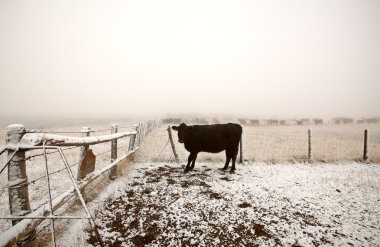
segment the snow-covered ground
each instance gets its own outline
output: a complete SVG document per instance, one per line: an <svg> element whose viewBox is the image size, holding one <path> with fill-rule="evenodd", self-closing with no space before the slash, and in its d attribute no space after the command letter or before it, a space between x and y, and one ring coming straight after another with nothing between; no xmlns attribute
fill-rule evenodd
<svg viewBox="0 0 380 247"><path fill-rule="evenodd" d="M235 174L219 170L223 165L219 163L198 163L192 172L183 174L183 166L173 163L134 163L129 168L125 175L107 187L96 200L90 204L102 237L108 245L121 246L140 246L144 244L151 246L229 246L233 245L240 246L309 246L313 245L338 246L378 246L380 242L380 165L350 163L336 164L277 164L249 163L238 166ZM87 245L97 245L91 231L87 231Z"/></svg>
<svg viewBox="0 0 380 247"><path fill-rule="evenodd" d="M215 154L200 153L195 170L185 175L182 171L188 152L177 141L177 136L174 137L182 165L171 163L173 157L168 140L166 127L160 127L150 133L136 157L135 162L129 165L124 176L112 182L108 181L107 175L86 189L90 210L94 214L104 240L113 245L139 246L145 243L149 245L198 245L202 246L241 245L335 245L376 246L380 241L379 205L380 201L380 164L363 164L342 161L338 164L326 163L304 164L301 159L292 159L292 164L285 162L286 158L295 154L287 143L280 138L258 138L263 130L259 128L245 128L244 145L244 155L249 160L243 165L237 165L237 172L233 174L219 170L223 165L225 153ZM58 244L62 246L82 246L96 244L86 220L56 220ZM33 211L47 200L46 179L35 180L45 174L42 157L38 156L27 160L28 182L35 181L29 185L29 194ZM57 196L72 185L64 171L51 176L53 183L53 197ZM97 156L97 170L110 162L109 151L111 146L107 143L91 146ZM0 193L0 215L9 215L7 189L7 179L5 171L0 177L0 185L3 189ZM40 245L49 245L49 221L45 221L37 230ZM80 206L70 203L55 213L59 215L85 215ZM52 172L63 169L63 164L57 154L50 154L48 160ZM375 146L371 144L370 156L377 158L380 132L371 131L371 139ZM259 153L270 153L286 157L272 165L272 159L263 159L270 162L252 162L259 160ZM64 151L70 164L78 163L79 149ZM362 151L354 152L346 148L346 144L352 143L344 138L343 144L339 142L339 148L355 154L344 159L351 159ZM129 137L118 142L120 156L128 147ZM10 221L1 220L0 232L10 227ZM299 151L304 152L307 148L297 143ZM326 152L329 156L329 160L339 156ZM273 148L273 143L285 148L279 149ZM326 134L325 140L330 140L331 134ZM6 156L2 155L1 162L5 162ZM34 155L38 151L32 151L27 155ZM283 132L276 130L277 137ZM73 172L76 173L76 166L72 166ZM292 132L292 138L298 136ZM257 143L269 144L257 146ZM319 150L316 144L315 153Z"/></svg>

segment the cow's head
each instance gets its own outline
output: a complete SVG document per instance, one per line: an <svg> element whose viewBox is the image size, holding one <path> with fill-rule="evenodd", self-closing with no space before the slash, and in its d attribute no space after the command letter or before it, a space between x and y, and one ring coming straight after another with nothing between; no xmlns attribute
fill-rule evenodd
<svg viewBox="0 0 380 247"><path fill-rule="evenodd" d="M178 139L179 143L184 143L186 140L189 134L189 128L186 124L182 123L178 126L172 126L172 129L176 131L178 131Z"/></svg>

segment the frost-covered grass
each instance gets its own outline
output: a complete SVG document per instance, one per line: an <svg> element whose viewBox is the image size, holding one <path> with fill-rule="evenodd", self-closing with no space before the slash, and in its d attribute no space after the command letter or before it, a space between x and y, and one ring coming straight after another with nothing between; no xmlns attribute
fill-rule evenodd
<svg viewBox="0 0 380 247"><path fill-rule="evenodd" d="M100 232L106 244L117 246L140 246L144 244L151 246L185 246L189 245L202 246L258 245L272 246L276 245L287 246L296 245L300 246L321 245L333 246L342 245L364 246L377 245L380 241L380 205L380 167L376 165L367 165L354 163L332 164L279 164L249 163L237 166L237 172L233 174L219 170L223 164L207 163L198 164L193 172L183 174L183 166L172 163L134 163L126 175L113 184L101 195L98 203L92 205ZM95 239L89 231L90 236L87 243L96 245Z"/></svg>
<svg viewBox="0 0 380 247"><path fill-rule="evenodd" d="M321 126L273 126L245 127L243 136L244 156L247 161L245 166L238 165L238 172L234 174L222 173L215 168L221 168L224 161L224 153L216 154L201 153L198 157L196 167L198 171L184 175L177 165L169 163L173 158L165 126L155 129L146 139L136 158L137 164L132 165L124 178L120 178L109 186L107 190L97 199L90 203L92 210L97 210L100 220L109 211L108 206L115 211L126 211L124 200L133 192L137 210L133 217L139 218L137 229L132 218L122 222L132 234L121 238L129 243L143 241L144 237L138 227L147 230L140 218L148 220L150 200L156 201L157 205L150 208L164 208L168 211L164 218L172 221L162 221L158 229L167 229L157 235L162 236L162 241L172 241L175 237L165 236L173 233L173 226L178 227L178 220L183 220L170 214L173 210L170 205L183 209L182 213L202 210L202 205L209 211L216 210L215 219L228 222L240 231L241 239L255 239L257 244L296 243L304 245L320 243L330 245L342 243L360 245L375 243L379 234L378 208L379 194L379 165L368 165L346 162L339 165L318 163L309 165L302 163L307 153L307 128L313 127L313 149L315 161L332 162L350 160L360 160L362 153L363 130L368 127L370 135L370 161L380 163L380 125L323 125ZM58 234L61 244L69 243L74 246L86 245L84 230L87 226L87 221L76 220L66 221L62 220L57 223ZM41 179L29 185L29 193L32 209L36 209L47 200L47 192L46 179ZM42 156L27 160L28 181L32 181L44 175L45 171ZM66 172L64 171L51 176L53 187L53 198L72 186ZM110 163L110 143L92 146L97 158L97 169ZM65 167L57 154L51 154L48 158L50 173ZM8 197L6 187L0 194L0 215L9 215ZM174 139L182 164L187 160L188 152L177 141L177 136L174 131ZM70 164L78 163L79 149L64 151ZM180 233L184 244L194 243L194 238L185 234L202 234L198 231L192 233L184 228ZM59 214L77 214L84 215L79 206L73 207L69 206L60 210ZM95 198L103 185L108 183L106 178L97 186L98 181L87 190ZM228 238L218 234L227 229L221 228L203 235L205 239L214 238L216 233L222 242ZM192 213L185 218L190 222L206 222L200 214ZM6 170L0 177L0 189L7 186ZM10 227L9 221L0 221L0 232ZM44 230L40 233L42 241L49 241L48 231ZM120 195L124 202L112 207L116 195ZM53 128L51 130L79 130L80 126L75 127ZM226 210L236 222L231 222L221 214ZM129 137L119 141L119 147L128 145ZM4 144L5 130L0 132L1 144ZM248 215L253 220L249 223L241 221ZM108 127L89 125L95 129L103 129ZM109 233L103 229L104 237L118 233ZM128 147L119 149L120 157ZM71 168L76 176L77 164ZM42 151L27 152L28 156ZM341 213L333 217L334 209ZM343 236L331 232L334 228ZM4 154L0 159L3 164L6 158ZM169 199L180 198L173 204ZM207 222L214 219L206 215ZM230 241L240 241L237 236ZM208 200L217 203L207 205ZM109 205L101 200L107 198ZM151 171L153 175L145 174L146 171ZM96 134L108 134L108 131ZM363 215L361 219L356 211ZM143 193L145 189L152 192ZM248 232L247 226L252 226ZM157 196L153 191L157 189ZM102 221L101 226L107 224Z"/></svg>
<svg viewBox="0 0 380 247"><path fill-rule="evenodd" d="M307 160L308 150L308 138L307 133L309 128L312 128L312 149L314 161L321 162L354 161L361 161L363 155L364 129L369 129L369 161L373 163L380 163L380 124L359 124L337 125L333 124L331 125L289 126L245 126L243 130L243 149L244 159L248 161L266 162L270 163L287 162L302 162ZM159 155L164 147L168 140L168 135L166 130L167 126L163 126L148 137L147 142L149 149L144 149L140 160L153 161L173 161L173 156L170 145L166 146L161 155ZM197 160L204 162L224 162L225 158L224 152L218 154L200 153ZM188 154L183 145L178 142L177 132L173 131L173 136L177 151L181 161L186 161Z"/></svg>

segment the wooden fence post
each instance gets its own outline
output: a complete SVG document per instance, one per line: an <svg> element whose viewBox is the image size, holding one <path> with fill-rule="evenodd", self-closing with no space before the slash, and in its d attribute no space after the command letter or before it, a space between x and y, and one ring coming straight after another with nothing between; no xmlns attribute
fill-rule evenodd
<svg viewBox="0 0 380 247"><path fill-rule="evenodd" d="M10 214L13 216L22 216L31 213L28 191L28 180L26 172L25 153L24 149L19 151L17 151L15 155L8 165L8 188L9 200ZM8 144L17 146L20 141L22 137L26 132L24 126L20 124L12 124L7 127L7 134L6 143ZM23 239L18 242L18 245L27 246L33 246L35 241L36 233L34 228L27 233ZM11 150L8 150L8 159L10 159L15 151ZM12 220L12 225L16 224L21 220Z"/></svg>
<svg viewBox="0 0 380 247"><path fill-rule="evenodd" d="M173 140L171 131L171 127L169 125L167 130L168 132L169 138L173 152L173 153L175 157L176 162L179 163L179 159L177 154Z"/></svg>
<svg viewBox="0 0 380 247"><path fill-rule="evenodd" d="M368 154L368 131L366 128L364 131L364 143L363 158L364 162L368 162L368 157L369 159Z"/></svg>
<svg viewBox="0 0 380 247"><path fill-rule="evenodd" d="M130 137L129 146L128 150L131 151L135 150L134 149L135 144L136 140L137 134L135 134ZM134 131L137 131L137 127L138 129L137 125L134 125Z"/></svg>
<svg viewBox="0 0 380 247"><path fill-rule="evenodd" d="M140 124L137 124L136 127L136 133L135 146L138 147L140 146L139 141L140 143L140 136L139 138L140 132Z"/></svg>
<svg viewBox="0 0 380 247"><path fill-rule="evenodd" d="M142 122L139 122L138 133L138 146L141 147L142 141Z"/></svg>
<svg viewBox="0 0 380 247"><path fill-rule="evenodd" d="M117 158L117 139L111 141L111 163L113 163ZM117 178L117 166L114 166L110 171L109 175L109 179L113 180ZM118 132L118 126L117 124L113 124L111 127L111 134L114 134Z"/></svg>
<svg viewBox="0 0 380 247"><path fill-rule="evenodd" d="M141 129L140 136L140 140L141 138L140 143L141 145L144 141L145 134L143 133L145 133L144 122L141 122L140 131Z"/></svg>
<svg viewBox="0 0 380 247"><path fill-rule="evenodd" d="M86 175L92 172L95 168L95 157L92 152L89 148L89 145L84 145L81 149L80 157L79 161L77 177L77 181L81 181ZM90 136L90 128L88 127L82 127L81 130L81 135L82 137L86 137Z"/></svg>
<svg viewBox="0 0 380 247"><path fill-rule="evenodd" d="M313 159L312 154L312 130L310 129L308 129L308 162L312 162L312 157Z"/></svg>

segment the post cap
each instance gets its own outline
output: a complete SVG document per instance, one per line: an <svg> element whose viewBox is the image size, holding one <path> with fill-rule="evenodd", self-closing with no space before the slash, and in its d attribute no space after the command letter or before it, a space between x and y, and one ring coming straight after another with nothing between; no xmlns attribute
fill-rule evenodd
<svg viewBox="0 0 380 247"><path fill-rule="evenodd" d="M25 132L25 127L21 124L12 124L7 126L7 133L10 134L20 134Z"/></svg>

